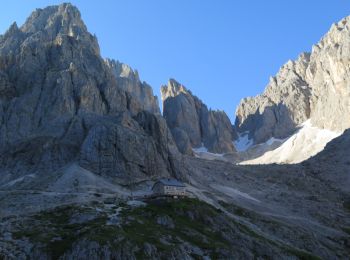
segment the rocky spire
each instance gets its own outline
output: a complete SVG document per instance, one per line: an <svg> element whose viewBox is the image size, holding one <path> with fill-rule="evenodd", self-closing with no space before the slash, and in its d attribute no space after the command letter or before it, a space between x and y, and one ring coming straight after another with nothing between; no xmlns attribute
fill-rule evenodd
<svg viewBox="0 0 350 260"><path fill-rule="evenodd" d="M68 3L35 10L19 30L14 24L0 40L0 164L10 172L15 168L19 172L52 170L73 161L98 174L129 181L148 176L165 176L174 175L178 164L174 162L179 154L165 121L159 115L159 109L150 87L145 83L141 83L137 73L125 65L121 65L117 74L107 61L101 58L97 38L89 33L77 8ZM35 164L28 164L28 158L35 158Z"/></svg>
<svg viewBox="0 0 350 260"><path fill-rule="evenodd" d="M234 132L229 119L223 111L214 111L208 110L207 106L198 98L195 96L181 84L174 79L170 79L167 85L161 87L163 106L163 115L166 120L180 151L184 153L192 153L191 148L197 148L203 145L211 152L218 153L227 153L234 152L235 150L232 143Z"/></svg>
<svg viewBox="0 0 350 260"><path fill-rule="evenodd" d="M107 66L111 70L117 81L118 87L124 90L137 101L141 105L139 109L148 111L156 114L160 114L159 104L157 96L154 97L152 87L145 82L141 82L139 76L138 71L133 69L126 64L110 59L106 59L105 62Z"/></svg>

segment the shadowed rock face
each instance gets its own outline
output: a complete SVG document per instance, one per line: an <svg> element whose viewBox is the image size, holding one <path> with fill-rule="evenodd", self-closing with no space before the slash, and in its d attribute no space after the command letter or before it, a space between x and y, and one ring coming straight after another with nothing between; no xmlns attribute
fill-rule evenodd
<svg viewBox="0 0 350 260"><path fill-rule="evenodd" d="M127 65L114 60L107 59L106 62L107 66L111 69L116 78L118 86L119 87L124 90L129 94L136 100L135 105L140 105L139 110L146 110L152 113L160 114L159 104L157 97L153 95L152 87L145 82L141 82L138 73L135 69L135 71Z"/></svg>
<svg viewBox="0 0 350 260"><path fill-rule="evenodd" d="M161 90L163 103L163 114L172 133L180 151L189 154L191 153L191 147L201 147L203 144L210 152L219 153L227 153L234 152L235 150L232 143L234 136L234 132L229 119L223 111L210 111L205 104L182 85L172 79L169 81L167 86L162 86Z"/></svg>
<svg viewBox="0 0 350 260"><path fill-rule="evenodd" d="M225 113L208 110L205 105L182 86L174 81L163 92L163 97L180 110L171 110L172 106L167 108L167 122L157 113L152 113L154 99L139 83L137 74L123 64L119 70L100 58L96 39L87 32L78 11L68 3L35 11L25 25L19 28L14 24L0 39L0 259L98 259L102 258L129 259L190 259L194 258L231 259L348 259L350 244L349 150L350 144L349 130L328 144L324 151L302 164L290 165L237 165L217 160L210 161L179 154L177 147L184 147L184 151L191 151L193 143L203 144L212 150L229 149L232 145L232 127ZM186 173L188 192L199 199L155 199L142 203L124 197L134 194L145 194L152 186L151 178L171 175L181 179ZM277 104L266 105L263 117L257 113L255 134L272 131L276 134L298 121L295 116L279 117L277 113L283 114L297 108L286 102ZM292 88L292 97L301 91L298 87ZM288 72L291 81L297 82L292 72ZM264 125L275 125L262 131ZM253 125L255 120L245 119Z"/></svg>
<svg viewBox="0 0 350 260"><path fill-rule="evenodd" d="M331 183L339 187L348 194L348 201L350 206L350 196L349 192L350 178L350 136L350 129L347 129L343 134L329 142L324 149L324 150L308 160L303 162L301 165L305 166L308 172L309 172L324 179L329 183Z"/></svg>
<svg viewBox="0 0 350 260"><path fill-rule="evenodd" d="M20 29L15 23L0 39L0 161L14 160L14 165L6 164L7 170L27 171L26 166L35 171L41 168L35 162L33 167L28 167L28 162L35 151L29 151L28 146L44 152L37 156L59 162L54 168L59 167L70 161L80 161L81 164L97 173L110 176L129 176L135 173L135 177L175 174L173 165L176 158L177 150L170 147L173 141L165 122L161 117L153 114L147 114L142 122L138 120L145 110L158 114L157 101L148 85L140 82L137 74L128 67L112 61L105 61L101 58L97 38L88 32L77 9L69 3L35 10ZM145 129L145 125L157 132L157 135ZM73 147L73 154L65 155ZM59 159L48 156L52 152ZM18 162L19 157L24 163Z"/></svg>
<svg viewBox="0 0 350 260"><path fill-rule="evenodd" d="M128 113L123 113L117 117L94 119L99 121L94 122L89 131L81 147L79 160L81 165L85 168L106 177L114 177L120 179L125 179L134 181L141 180L146 177L166 176L170 173L179 177L180 170L178 152L169 130L166 125L166 122L159 116L144 111L139 113L132 119Z"/></svg>

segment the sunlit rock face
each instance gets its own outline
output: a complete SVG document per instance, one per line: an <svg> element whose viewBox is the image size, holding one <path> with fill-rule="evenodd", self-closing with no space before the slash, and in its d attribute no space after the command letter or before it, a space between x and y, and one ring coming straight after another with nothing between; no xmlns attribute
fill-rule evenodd
<svg viewBox="0 0 350 260"><path fill-rule="evenodd" d="M307 71L307 80L312 88L313 94L311 100L311 121L313 125L336 131L343 131L350 127L350 38L350 16L331 26L330 31L322 38L320 42L313 47L309 65Z"/></svg>
<svg viewBox="0 0 350 260"><path fill-rule="evenodd" d="M52 6L34 11L23 26L12 25L6 33L0 37L0 163L6 171L26 172L56 169L71 161L75 161L101 175L131 179L131 175L135 176L134 181L151 176L165 176L177 174L175 161L179 154L169 129L160 114L156 98L147 84L141 82L136 72L126 65L101 58L97 38L89 33L77 8L68 3L57 6Z"/></svg>
<svg viewBox="0 0 350 260"><path fill-rule="evenodd" d="M296 130L298 125L302 123L308 119L310 115L310 103L311 89L305 78L306 70L310 57L309 53L304 53L295 61L289 61L283 66L275 77L271 77L268 85L263 93L255 97L246 98L242 100L236 111L236 120L235 125L239 132L249 131L250 138L256 143L262 143L273 137L282 139L290 135Z"/></svg>
<svg viewBox="0 0 350 260"><path fill-rule="evenodd" d="M340 132L350 127L350 98L349 77L350 71L349 62L350 47L349 16L331 27L330 31L314 46L310 54L306 53L301 54L296 61L288 61L280 70L276 76L271 78L263 94L250 98L243 99L236 111L237 119L235 125L239 132L249 131L255 143L262 143L272 137L279 138L284 138L295 132L300 124L309 119L314 126Z"/></svg>
<svg viewBox="0 0 350 260"><path fill-rule="evenodd" d="M207 148L209 152L218 153L230 153L235 151L234 147L232 143L234 136L234 131L230 121L224 111L213 111L207 108L205 104L182 85L173 79L169 79L168 85L162 86L161 90L163 105L163 113L168 125L172 132L180 151L184 153L192 153L191 148L197 148L203 146Z"/></svg>

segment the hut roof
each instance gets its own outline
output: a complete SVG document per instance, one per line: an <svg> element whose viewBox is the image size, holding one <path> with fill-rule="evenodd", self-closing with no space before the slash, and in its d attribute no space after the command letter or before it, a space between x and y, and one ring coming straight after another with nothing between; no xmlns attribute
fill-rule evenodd
<svg viewBox="0 0 350 260"><path fill-rule="evenodd" d="M156 183L160 182L161 183L164 185L168 186L185 187L184 183L183 183L180 181L173 178L165 178L158 180Z"/></svg>

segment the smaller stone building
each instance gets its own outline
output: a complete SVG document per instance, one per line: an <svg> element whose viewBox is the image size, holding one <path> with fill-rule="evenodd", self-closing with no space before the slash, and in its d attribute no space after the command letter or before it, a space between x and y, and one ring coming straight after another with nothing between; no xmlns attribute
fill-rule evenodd
<svg viewBox="0 0 350 260"><path fill-rule="evenodd" d="M181 182L175 179L169 178L159 179L153 186L152 189L154 195L158 195L177 196L185 196L187 195L186 190L186 185Z"/></svg>

